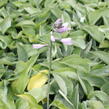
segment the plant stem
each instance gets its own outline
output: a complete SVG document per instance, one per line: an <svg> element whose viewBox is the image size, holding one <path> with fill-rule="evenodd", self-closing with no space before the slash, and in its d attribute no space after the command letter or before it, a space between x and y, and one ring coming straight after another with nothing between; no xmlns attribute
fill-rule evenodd
<svg viewBox="0 0 109 109"><path fill-rule="evenodd" d="M51 72L52 60L52 41L50 39L49 50L49 67L48 80L48 87L47 100L47 109L49 109L49 105L50 105L49 101L50 101L49 97L50 87L50 76Z"/></svg>

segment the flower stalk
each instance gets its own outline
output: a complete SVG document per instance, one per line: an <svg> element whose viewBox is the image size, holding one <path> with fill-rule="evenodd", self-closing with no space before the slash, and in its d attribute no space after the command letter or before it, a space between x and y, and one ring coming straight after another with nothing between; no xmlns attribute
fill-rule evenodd
<svg viewBox="0 0 109 109"><path fill-rule="evenodd" d="M50 96L49 98L50 92L50 80L51 78L50 79L52 67L52 47L53 45L51 44L58 42L56 43L61 42L63 44L68 45L72 45L73 43L72 39L70 38L62 38L60 39L54 36L54 32L59 33L63 33L68 31L72 29L68 27L68 23L64 23L63 24L62 19L59 19L55 21L57 22L54 23L53 31L52 29L49 42L49 44L33 44L33 48L40 49L44 47L48 47L49 49L49 58L48 56L49 60L49 67L48 80L48 84L47 99L47 109L50 109Z"/></svg>
<svg viewBox="0 0 109 109"><path fill-rule="evenodd" d="M50 39L49 46L49 67L48 80L48 86L47 99L47 109L51 108L50 107L50 105L49 100L50 102L49 98L50 86L50 78L52 65L52 41Z"/></svg>

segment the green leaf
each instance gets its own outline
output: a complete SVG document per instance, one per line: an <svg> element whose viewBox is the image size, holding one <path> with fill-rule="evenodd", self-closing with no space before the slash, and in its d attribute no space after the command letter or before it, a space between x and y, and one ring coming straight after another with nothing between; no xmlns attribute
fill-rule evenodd
<svg viewBox="0 0 109 109"><path fill-rule="evenodd" d="M20 97L25 100L28 101L29 105L30 108L33 109L42 109L42 106L38 105L34 97L29 94L21 94L16 96Z"/></svg>
<svg viewBox="0 0 109 109"><path fill-rule="evenodd" d="M91 53L93 53L93 54L102 60L107 64L109 64L109 53L108 52L100 51L96 51Z"/></svg>
<svg viewBox="0 0 109 109"><path fill-rule="evenodd" d="M28 55L25 49L22 44L18 43L20 44L17 44L17 52L19 61L27 61L28 59Z"/></svg>
<svg viewBox="0 0 109 109"><path fill-rule="evenodd" d="M67 103L71 105L70 106L74 109L74 105L68 98L60 89L59 91L60 95L64 98Z"/></svg>
<svg viewBox="0 0 109 109"><path fill-rule="evenodd" d="M54 74L53 75L55 80L58 84L60 88L65 95L67 95L67 88L65 83L62 77L58 75Z"/></svg>
<svg viewBox="0 0 109 109"><path fill-rule="evenodd" d="M52 0L46 0L44 4L44 6L48 8L53 6L53 5L55 1L55 0L50 1Z"/></svg>
<svg viewBox="0 0 109 109"><path fill-rule="evenodd" d="M108 16L109 10L108 8L104 7L105 8L100 8L90 12L89 12L88 16L90 25L91 24L95 24L102 16L104 19L104 21L106 21L105 17Z"/></svg>
<svg viewBox="0 0 109 109"><path fill-rule="evenodd" d="M70 20L70 17L68 13L64 11L62 15L62 16L64 20L64 22L70 22L71 18Z"/></svg>
<svg viewBox="0 0 109 109"><path fill-rule="evenodd" d="M14 102L13 96L12 95L9 91L7 85L7 81L1 81L0 84L0 108L3 109L15 109L16 108Z"/></svg>
<svg viewBox="0 0 109 109"><path fill-rule="evenodd" d="M101 88L101 90L109 95L109 86L108 88L109 85L108 80Z"/></svg>
<svg viewBox="0 0 109 109"><path fill-rule="evenodd" d="M89 74L84 74L84 76L82 78L86 80L90 83L91 86L101 87L105 82L103 78L101 77L96 76Z"/></svg>
<svg viewBox="0 0 109 109"><path fill-rule="evenodd" d="M53 73L56 74L60 75L64 77L68 77L75 80L78 80L78 76L77 75L75 71L74 73L74 70L70 68L66 67L67 68L61 68L57 70L54 70Z"/></svg>
<svg viewBox="0 0 109 109"><path fill-rule="evenodd" d="M88 102L88 106L89 108L87 109L105 109L103 105L100 101L94 100L89 100Z"/></svg>
<svg viewBox="0 0 109 109"><path fill-rule="evenodd" d="M35 26L35 23L33 21L29 20L26 20L22 21L15 25L18 26L22 26L20 27L25 26Z"/></svg>
<svg viewBox="0 0 109 109"><path fill-rule="evenodd" d="M16 103L16 107L19 109L26 109L24 108L29 109L30 109L30 107L28 101L25 100L21 98L20 98L18 99L17 99Z"/></svg>
<svg viewBox="0 0 109 109"><path fill-rule="evenodd" d="M78 74L78 79L82 87L85 94L87 95L88 94L87 89L83 81Z"/></svg>
<svg viewBox="0 0 109 109"><path fill-rule="evenodd" d="M109 100L109 97L105 92L101 91L93 91L95 92L91 92L88 97L89 98L97 97L98 99L105 103L109 103L108 98Z"/></svg>
<svg viewBox="0 0 109 109"><path fill-rule="evenodd" d="M86 57L86 60L84 57L84 59L79 56L79 55L74 54L69 56L68 56L62 59L63 60L59 62L75 69L77 69L85 72L89 71L90 61L90 59L89 61Z"/></svg>
<svg viewBox="0 0 109 109"><path fill-rule="evenodd" d="M74 91L72 97L72 101L75 107L75 109L79 109L79 91L78 84L74 89Z"/></svg>
<svg viewBox="0 0 109 109"><path fill-rule="evenodd" d="M103 41L105 37L103 32L100 31L98 26L91 25L87 25L82 27L84 31L85 30L89 35L90 33L90 36L94 39L99 42L102 42Z"/></svg>
<svg viewBox="0 0 109 109"><path fill-rule="evenodd" d="M12 20L9 16L5 18L0 24L0 31L4 34L11 26L11 24Z"/></svg>
<svg viewBox="0 0 109 109"><path fill-rule="evenodd" d="M7 0L1 0L0 3L0 7L4 5L9 1Z"/></svg>
<svg viewBox="0 0 109 109"><path fill-rule="evenodd" d="M66 76L65 78L64 75L62 75L67 87L67 95L69 100L72 101L72 94L74 90L74 86L71 78Z"/></svg>
<svg viewBox="0 0 109 109"><path fill-rule="evenodd" d="M100 0L89 0L91 1L85 0L80 0L81 2L86 3L96 3Z"/></svg>
<svg viewBox="0 0 109 109"><path fill-rule="evenodd" d="M0 34L0 48L5 49L7 47L9 47L12 41L11 37L9 36L1 36Z"/></svg>
<svg viewBox="0 0 109 109"><path fill-rule="evenodd" d="M76 46L82 48L80 49L85 49L86 47L85 41L81 39L77 39L73 41L73 44Z"/></svg>
<svg viewBox="0 0 109 109"><path fill-rule="evenodd" d="M38 10L36 8L30 7L26 7L24 8L29 14L33 14L37 13Z"/></svg>
<svg viewBox="0 0 109 109"><path fill-rule="evenodd" d="M53 7L55 8L51 9L51 12L54 13L52 14L56 16L56 18L60 18L62 14L62 12L59 7L55 6Z"/></svg>
<svg viewBox="0 0 109 109"><path fill-rule="evenodd" d="M99 48L109 48L109 41L108 40L104 40L100 45Z"/></svg>
<svg viewBox="0 0 109 109"><path fill-rule="evenodd" d="M89 22L91 24L95 24L100 18L104 16L108 16L109 9L107 8L99 8L99 9L92 11L88 14Z"/></svg>
<svg viewBox="0 0 109 109"><path fill-rule="evenodd" d="M28 93L33 96L36 100L38 102L42 101L43 99L47 97L48 86L46 85L44 86L43 86L39 88L35 88L29 91Z"/></svg>
<svg viewBox="0 0 109 109"><path fill-rule="evenodd" d="M101 11L99 10L95 10L93 11L88 14L89 22L90 24L94 24L100 19L101 15Z"/></svg>
<svg viewBox="0 0 109 109"><path fill-rule="evenodd" d="M99 77L105 77L109 75L109 66L108 65L106 66L102 66L104 67L100 66L100 69L98 65L98 68L94 67L96 68L92 70L91 73L92 74Z"/></svg>
<svg viewBox="0 0 109 109"><path fill-rule="evenodd" d="M26 87L29 80L29 76L30 76L29 72L33 65L36 61L38 56L33 56L35 57L31 57L31 59L26 62L25 66L22 66L25 68L20 71L18 76L16 80L12 82L11 86L14 92L17 93L23 93ZM22 80L22 81L21 82L21 80Z"/></svg>
<svg viewBox="0 0 109 109"><path fill-rule="evenodd" d="M70 109L68 108L59 100L54 100L51 105L56 107L60 109Z"/></svg>

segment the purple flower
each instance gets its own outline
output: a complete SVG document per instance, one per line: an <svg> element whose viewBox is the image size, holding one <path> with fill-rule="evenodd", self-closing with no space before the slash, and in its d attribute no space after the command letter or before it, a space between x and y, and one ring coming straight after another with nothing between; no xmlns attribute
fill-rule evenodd
<svg viewBox="0 0 109 109"><path fill-rule="evenodd" d="M55 32L61 33L66 32L72 29L68 27L68 23L67 22L65 23L62 22L62 19L57 19L55 23L54 24L54 28L53 28ZM51 31L51 40L52 42L59 41L66 45L70 45L74 44L72 43L72 39L70 38L65 38L61 39L54 37L53 33ZM48 46L48 44L33 44L33 48L39 49L40 48Z"/></svg>
<svg viewBox="0 0 109 109"><path fill-rule="evenodd" d="M58 19L55 21L54 26L58 27L62 25L62 19L58 18L60 19Z"/></svg>
<svg viewBox="0 0 109 109"><path fill-rule="evenodd" d="M64 38L60 40L63 44L68 45L72 45L73 43L72 39L70 38Z"/></svg>
<svg viewBox="0 0 109 109"><path fill-rule="evenodd" d="M51 41L53 42L57 41L56 40L61 42L66 45L72 45L73 43L72 39L70 38L64 38L60 39L56 38L53 36L51 36ZM39 49L45 47L49 45L47 44L33 44L33 48Z"/></svg>
<svg viewBox="0 0 109 109"><path fill-rule="evenodd" d="M66 45L72 45L72 43L73 43L71 38L63 38L61 39L54 37L53 33L51 31L51 40L52 42L59 41Z"/></svg>
<svg viewBox="0 0 109 109"><path fill-rule="evenodd" d="M70 30L72 29L67 26L70 25L66 22L67 23L62 23L62 19L57 19L55 23L54 24L54 31L60 33L66 32Z"/></svg>
<svg viewBox="0 0 109 109"><path fill-rule="evenodd" d="M33 48L34 48L38 49L49 45L47 44L33 44Z"/></svg>
<svg viewBox="0 0 109 109"><path fill-rule="evenodd" d="M66 32L70 30L70 28L68 27L62 26L64 27L58 28L57 27L56 32L61 33Z"/></svg>

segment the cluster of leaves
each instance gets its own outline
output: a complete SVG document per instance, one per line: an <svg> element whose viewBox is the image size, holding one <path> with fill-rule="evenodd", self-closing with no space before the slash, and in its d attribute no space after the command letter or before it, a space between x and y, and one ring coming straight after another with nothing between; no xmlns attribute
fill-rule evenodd
<svg viewBox="0 0 109 109"><path fill-rule="evenodd" d="M52 56L52 73L50 83L50 108L53 109L109 109L109 58L109 0L0 0L0 109L46 109L47 97L47 72L49 65L48 61L49 57L48 48L46 47L39 50L31 48L33 43L48 43L52 26L56 19L63 18L65 22L70 23L72 30L63 34L55 33L55 37L61 38L70 37L73 41L73 45L69 46L64 45L57 43L53 43Z"/></svg>

